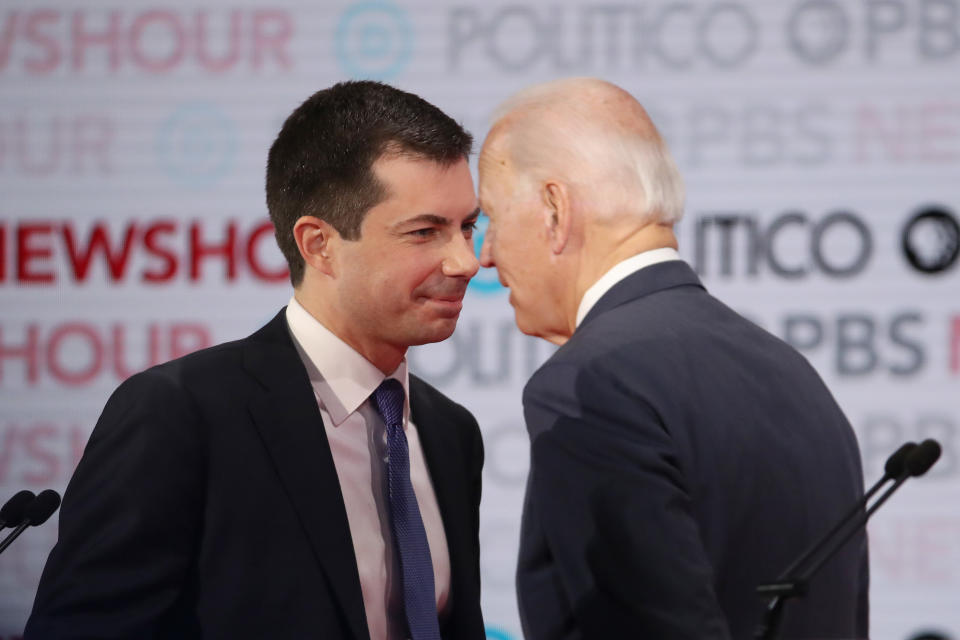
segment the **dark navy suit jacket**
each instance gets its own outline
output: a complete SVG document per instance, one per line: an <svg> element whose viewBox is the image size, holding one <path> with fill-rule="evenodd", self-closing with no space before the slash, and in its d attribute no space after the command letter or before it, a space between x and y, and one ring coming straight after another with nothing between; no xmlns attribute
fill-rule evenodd
<svg viewBox="0 0 960 640"><path fill-rule="evenodd" d="M531 441L531 466L523 518L517 582L523 627L528 640L642 638L665 640L751 639L765 602L754 593L757 584L775 579L808 544L830 528L863 493L860 457L853 430L816 372L795 350L709 296L687 264L675 260L646 267L619 282L600 299L571 337L531 379L524 391L525 414ZM788 603L781 638L866 638L868 570L865 535L858 535L812 580L808 597Z"/></svg>
<svg viewBox="0 0 960 640"><path fill-rule="evenodd" d="M307 638L369 640L356 560L339 483L314 393L281 311L268 325L246 339L214 347L150 369L125 381L108 401L66 492L61 512L59 540L46 565L24 638L42 640L69 638L223 638ZM411 407L443 520L451 563L451 608L440 629L445 640L482 640L485 636L480 607L478 516L483 450L477 423L468 412L416 377L410 376Z"/></svg>

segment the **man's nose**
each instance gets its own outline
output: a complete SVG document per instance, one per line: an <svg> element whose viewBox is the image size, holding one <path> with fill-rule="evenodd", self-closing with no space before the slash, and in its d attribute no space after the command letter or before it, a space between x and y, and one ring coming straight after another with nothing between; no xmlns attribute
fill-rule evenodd
<svg viewBox="0 0 960 640"><path fill-rule="evenodd" d="M479 260L479 264L486 268L490 268L494 266L494 262L492 254L491 243L491 233L488 231L483 240Z"/></svg>
<svg viewBox="0 0 960 640"><path fill-rule="evenodd" d="M448 253L443 262L442 269L444 275L452 277L464 277L468 279L473 277L479 270L479 263L474 253L473 242L471 238L458 238L449 244Z"/></svg>

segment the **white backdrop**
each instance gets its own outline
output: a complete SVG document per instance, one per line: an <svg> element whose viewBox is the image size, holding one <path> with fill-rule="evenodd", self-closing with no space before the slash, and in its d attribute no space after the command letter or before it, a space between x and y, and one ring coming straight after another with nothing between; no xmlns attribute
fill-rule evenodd
<svg viewBox="0 0 960 640"><path fill-rule="evenodd" d="M110 390L132 372L203 346L247 335L272 316L291 294L266 217L262 184L266 153L284 117L312 92L344 78L373 76L420 94L463 122L481 141L493 106L524 85L567 75L596 75L623 85L645 103L671 146L688 184L688 208L680 230L681 250L714 294L801 349L825 378L858 431L868 483L880 476L883 459L905 439L939 438L944 457L929 477L908 484L870 524L874 639L900 640L926 628L960 639L960 271L957 267L960 153L960 11L958 0L656 0L637 2L330 1L208 0L203 4L169 0L150 3L5 0L0 8L0 500L20 489L64 488ZM454 338L411 353L412 368L473 410L482 425L487 451L482 518L483 603L490 639L519 639L513 579L527 451L520 404L521 385L552 348L519 334L494 274L483 271L475 281ZM56 518L23 536L0 559L0 640L20 634L56 530Z"/></svg>

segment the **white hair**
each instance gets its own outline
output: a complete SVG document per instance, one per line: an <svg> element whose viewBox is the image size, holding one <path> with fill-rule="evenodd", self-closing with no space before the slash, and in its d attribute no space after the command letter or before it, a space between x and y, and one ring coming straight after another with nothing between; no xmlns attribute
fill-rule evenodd
<svg viewBox="0 0 960 640"><path fill-rule="evenodd" d="M661 137L640 104L626 92L612 84L594 78L572 78L532 86L514 95L499 106L493 120L506 123L508 151L518 170L534 180L559 178L572 185L596 218L601 220L630 214L647 222L673 224L682 218L685 197L683 182L678 169ZM620 104L611 107L612 100Z"/></svg>

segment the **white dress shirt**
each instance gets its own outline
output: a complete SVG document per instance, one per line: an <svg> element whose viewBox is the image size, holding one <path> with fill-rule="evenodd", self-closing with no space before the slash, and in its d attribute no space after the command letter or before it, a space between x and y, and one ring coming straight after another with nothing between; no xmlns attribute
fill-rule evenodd
<svg viewBox="0 0 960 640"><path fill-rule="evenodd" d="M608 271L586 291L579 305L576 320L577 327L600 298L616 284L635 272L643 268L657 263L681 259L678 253L674 248L666 247L642 252L618 263Z"/></svg>
<svg viewBox="0 0 960 640"><path fill-rule="evenodd" d="M403 640L406 636L402 603L402 580L391 532L386 469L387 452L386 428L370 396L386 377L380 370L324 326L292 298L286 310L286 318L297 350L308 371L332 454L344 502L357 564L371 640ZM415 425L410 420L408 374L405 359L390 376L402 383L405 392L404 429L408 441L410 474L427 535L434 571L437 609L442 618L450 598L450 563L442 519Z"/></svg>

